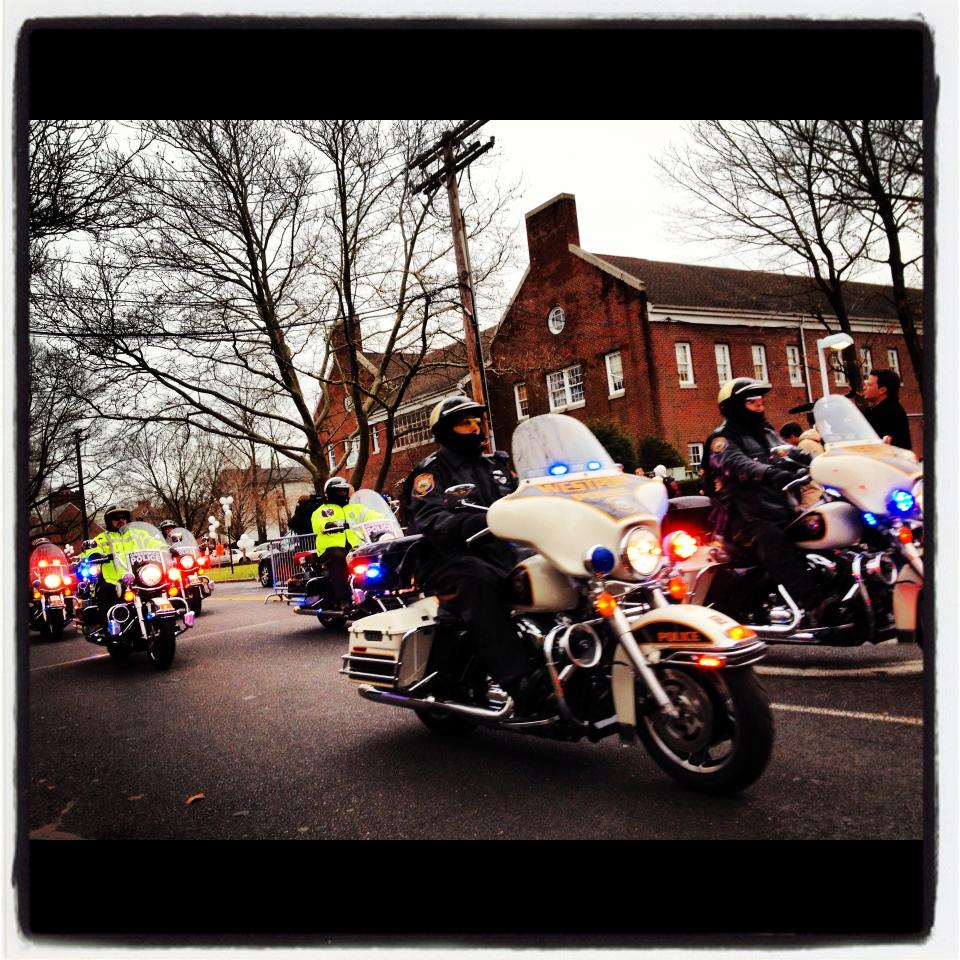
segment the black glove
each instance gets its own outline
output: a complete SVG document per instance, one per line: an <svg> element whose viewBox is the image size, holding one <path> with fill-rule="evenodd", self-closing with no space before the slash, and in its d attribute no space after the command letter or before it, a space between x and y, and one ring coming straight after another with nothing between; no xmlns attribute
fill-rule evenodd
<svg viewBox="0 0 960 960"><path fill-rule="evenodd" d="M766 484L780 490L797 478L793 472L774 466L770 466L767 470L764 480Z"/></svg>
<svg viewBox="0 0 960 960"><path fill-rule="evenodd" d="M465 540L487 528L487 519L485 513L476 512L468 514L461 523L461 534L464 540Z"/></svg>

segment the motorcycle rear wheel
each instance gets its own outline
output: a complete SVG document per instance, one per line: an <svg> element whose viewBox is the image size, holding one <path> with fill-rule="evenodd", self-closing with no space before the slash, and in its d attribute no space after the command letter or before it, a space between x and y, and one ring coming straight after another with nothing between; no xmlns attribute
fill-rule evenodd
<svg viewBox="0 0 960 960"><path fill-rule="evenodd" d="M450 738L462 738L471 734L476 727L476 723L463 716L434 708L415 709L416 715L425 726L439 736Z"/></svg>
<svg viewBox="0 0 960 960"><path fill-rule="evenodd" d="M175 655L176 643L176 628L172 618L160 622L155 633L147 640L147 652L150 660L155 669L160 670L168 669L172 663Z"/></svg>
<svg viewBox="0 0 960 960"><path fill-rule="evenodd" d="M657 764L669 775L685 786L705 793L727 795L739 792L757 780L769 762L774 738L773 721L767 695L750 667L716 671L670 666L655 668L657 675L671 701L680 711L680 718L672 719L657 711L642 716L638 725L640 739Z"/></svg>
<svg viewBox="0 0 960 960"><path fill-rule="evenodd" d="M319 614L318 619L322 626L328 630L342 630L346 624L346 616L335 614Z"/></svg>

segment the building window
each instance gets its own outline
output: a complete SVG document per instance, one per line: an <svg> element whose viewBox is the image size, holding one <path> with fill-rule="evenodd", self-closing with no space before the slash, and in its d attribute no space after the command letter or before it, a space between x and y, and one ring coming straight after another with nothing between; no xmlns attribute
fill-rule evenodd
<svg viewBox="0 0 960 960"><path fill-rule="evenodd" d="M584 392L582 372L582 365L579 364L547 375L547 384L551 412L584 405Z"/></svg>
<svg viewBox="0 0 960 960"><path fill-rule="evenodd" d="M525 419L529 416L529 409L527 393L527 388L525 382L514 385L515 401L518 421Z"/></svg>
<svg viewBox="0 0 960 960"><path fill-rule="evenodd" d="M721 385L732 379L732 368L730 360L730 352L729 345L725 343L717 343L715 346L715 353L718 381Z"/></svg>
<svg viewBox="0 0 960 960"><path fill-rule="evenodd" d="M346 466L351 467L355 466L358 460L359 452L359 446L357 438L353 438L344 442L346 457Z"/></svg>
<svg viewBox="0 0 960 960"><path fill-rule="evenodd" d="M558 334L563 330L565 323L565 314L561 307L555 307L550 312L548 316L548 328L552 334Z"/></svg>
<svg viewBox="0 0 960 960"><path fill-rule="evenodd" d="M789 382L791 386L803 386L804 382L800 347L796 346L787 346L786 350L789 376Z"/></svg>
<svg viewBox="0 0 960 960"><path fill-rule="evenodd" d="M429 424L429 409L425 408L396 416L394 423L395 433L394 450L398 450L423 445L434 441Z"/></svg>
<svg viewBox="0 0 960 960"><path fill-rule="evenodd" d="M610 397L618 397L624 395L625 391L625 386L622 367L622 356L620 351L616 351L605 355L608 384L608 392Z"/></svg>
<svg viewBox="0 0 960 960"><path fill-rule="evenodd" d="M892 348L887 350L887 355L888 367L900 376L900 369L898 353L897 349Z"/></svg>
<svg viewBox="0 0 960 960"><path fill-rule="evenodd" d="M372 439L373 454L380 454L379 433L379 424L370 424L370 431Z"/></svg>
<svg viewBox="0 0 960 960"><path fill-rule="evenodd" d="M332 444L328 446L328 462L330 470L333 471L335 468L335 452L334 445Z"/></svg>
<svg viewBox="0 0 960 960"><path fill-rule="evenodd" d="M834 386L847 386L848 382L845 371L841 351L830 350L830 363L834 371Z"/></svg>
<svg viewBox="0 0 960 960"><path fill-rule="evenodd" d="M768 382L767 367L765 347L759 343L752 345L753 375L754 379L759 381Z"/></svg>
<svg viewBox="0 0 960 960"><path fill-rule="evenodd" d="M865 379L869 374L871 369L873 368L872 355L870 348L861 348L860 353L861 367L862 375Z"/></svg>
<svg viewBox="0 0 960 960"><path fill-rule="evenodd" d="M678 342L675 344L677 369L679 379L680 386L695 386L692 362L691 346L689 342Z"/></svg>
<svg viewBox="0 0 960 960"><path fill-rule="evenodd" d="M688 446L688 458L691 466L694 470L701 465L703 453L703 447L702 443L690 443Z"/></svg>

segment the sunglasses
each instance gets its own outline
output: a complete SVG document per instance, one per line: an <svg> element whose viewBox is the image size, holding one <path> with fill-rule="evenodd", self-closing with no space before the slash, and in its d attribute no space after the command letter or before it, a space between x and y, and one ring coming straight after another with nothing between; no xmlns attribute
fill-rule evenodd
<svg viewBox="0 0 960 960"><path fill-rule="evenodd" d="M458 420L454 426L482 426L482 418L478 417L466 417Z"/></svg>

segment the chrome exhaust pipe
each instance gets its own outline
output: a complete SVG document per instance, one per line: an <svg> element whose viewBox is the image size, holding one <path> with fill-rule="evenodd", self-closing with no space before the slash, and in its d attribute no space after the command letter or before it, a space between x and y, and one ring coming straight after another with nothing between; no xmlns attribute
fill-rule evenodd
<svg viewBox="0 0 960 960"><path fill-rule="evenodd" d="M509 696L500 710L490 710L479 707L439 701L431 697L421 699L398 694L366 684L361 684L358 688L358 693L367 700L412 709L427 707L461 715L480 720L501 720L509 716L513 709L513 701Z"/></svg>
<svg viewBox="0 0 960 960"><path fill-rule="evenodd" d="M749 628L762 638L771 637L784 637L794 633L801 620L802 613L787 591L782 585L778 585L778 590L791 612L792 618L789 623L776 625L772 624L748 624Z"/></svg>

